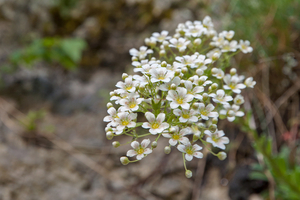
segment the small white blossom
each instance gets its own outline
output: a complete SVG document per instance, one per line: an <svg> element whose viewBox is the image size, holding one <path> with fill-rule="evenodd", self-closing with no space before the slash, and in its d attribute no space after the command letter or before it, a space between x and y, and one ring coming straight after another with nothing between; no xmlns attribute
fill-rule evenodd
<svg viewBox="0 0 300 200"><path fill-rule="evenodd" d="M166 40L172 39L170 38L172 37L168 36L168 31L163 31L160 33L158 33L156 32L151 35L156 38L157 41L162 42Z"/></svg>
<svg viewBox="0 0 300 200"><path fill-rule="evenodd" d="M150 128L149 132L154 135L155 135L162 132L169 127L169 124L165 122L163 122L165 119L165 114L163 113L158 114L157 118L156 119L154 114L150 112L146 112L145 115L146 119L147 117L148 122L144 122L142 126L142 127L147 129Z"/></svg>
<svg viewBox="0 0 300 200"><path fill-rule="evenodd" d="M238 45L237 41L234 40L229 42L229 41L226 40L223 44L222 47L221 51L224 52L235 52L239 46Z"/></svg>
<svg viewBox="0 0 300 200"><path fill-rule="evenodd" d="M153 152L152 151L150 148L145 148L150 144L150 140L148 139L144 139L141 143L140 145L139 142L135 141L132 142L131 145L133 149L134 150L131 150L127 151L127 156L130 157L136 156L137 160L140 160L146 156L144 155L147 155Z"/></svg>
<svg viewBox="0 0 300 200"><path fill-rule="evenodd" d="M231 40L233 37L235 33L235 32L231 30L229 31L222 31L221 33L227 40Z"/></svg>
<svg viewBox="0 0 300 200"><path fill-rule="evenodd" d="M179 128L180 127L176 126L171 127L175 129L175 132L171 133L167 133L163 134L162 135L167 138L170 138L169 143L170 145L174 146L179 142L184 144L188 144L189 143L189 139L187 137L183 137L186 135L191 134L191 130L192 129L188 128L181 129L179 132Z"/></svg>
<svg viewBox="0 0 300 200"><path fill-rule="evenodd" d="M198 117L194 116L199 113L195 110L191 109L192 110L185 109L179 110L181 109L176 109L172 111L176 116L180 116L179 121L182 122L196 122L198 121Z"/></svg>
<svg viewBox="0 0 300 200"><path fill-rule="evenodd" d="M161 67L160 68L152 69L150 70L151 78L151 82L155 83L156 82L162 81L163 82L170 82L170 81L174 76L174 72L166 69L167 68Z"/></svg>
<svg viewBox="0 0 300 200"><path fill-rule="evenodd" d="M226 85L225 85L222 87L226 90L231 90L235 93L241 93L241 89L243 89L247 86L241 83L240 82L241 80L242 79L237 76L236 75L232 76L228 74L226 75L225 75L223 79Z"/></svg>
<svg viewBox="0 0 300 200"><path fill-rule="evenodd" d="M185 158L187 161L191 161L193 158L194 157L199 158L203 158L203 154L200 152L199 151L203 148L196 144L192 145L191 145L190 141L189 143L183 145L181 144L177 146L177 149L181 152L185 153Z"/></svg>
<svg viewBox="0 0 300 200"><path fill-rule="evenodd" d="M253 77L250 77L246 79L244 83L247 87L253 88L256 84L256 81L253 81Z"/></svg>
<svg viewBox="0 0 300 200"><path fill-rule="evenodd" d="M239 45L240 50L244 53L250 53L254 50L253 49L250 45L250 43L247 39L246 41L240 40Z"/></svg>
<svg viewBox="0 0 300 200"><path fill-rule="evenodd" d="M184 38L178 38L180 39L173 38L171 40L170 38L170 43L172 43L168 46L171 47L173 47L178 49L181 52L186 51L184 50L188 47L187 46L190 42L190 41Z"/></svg>
<svg viewBox="0 0 300 200"><path fill-rule="evenodd" d="M126 92L126 91L130 92L134 92L136 89L137 81L133 81L133 77L132 76L128 76L125 80L124 82L120 81L116 84L116 87L121 88L116 90L119 94L122 93Z"/></svg>
<svg viewBox="0 0 300 200"><path fill-rule="evenodd" d="M176 77L174 77L171 81L160 85L159 88L159 89L163 91L167 91L171 90L171 85L173 84L177 87L180 83L180 79L177 75Z"/></svg>
<svg viewBox="0 0 300 200"><path fill-rule="evenodd" d="M132 93L130 94L129 94L127 98L123 99L120 100L120 105L123 105L120 108L121 111L128 111L126 110L137 111L139 108L139 104L145 99L141 98L137 98L140 96L138 94Z"/></svg>
<svg viewBox="0 0 300 200"><path fill-rule="evenodd" d="M201 115L201 118L205 120L208 120L210 116L211 118L215 117L218 117L218 113L216 112L211 112L213 111L215 107L211 104L208 104L206 107L204 103L199 103L199 111Z"/></svg>
<svg viewBox="0 0 300 200"><path fill-rule="evenodd" d="M117 117L116 121L118 124L116 128L117 130L116 135L121 134L126 127L131 128L135 127L136 125L136 123L132 120L135 120L137 116L137 114L135 113L121 112L116 115L118 115L118 119Z"/></svg>
<svg viewBox="0 0 300 200"><path fill-rule="evenodd" d="M188 102L192 101L194 97L192 94L187 94L187 89L186 89L182 87L177 87L176 91L174 90L170 90L166 98L167 100L171 101L170 106L173 110L174 109L180 106L185 109L189 109L190 105Z"/></svg>
<svg viewBox="0 0 300 200"><path fill-rule="evenodd" d="M204 91L204 87L202 86L197 86L193 87L193 85L191 81L185 81L184 84L188 94L192 94L196 99L202 99L202 96L199 94L202 93Z"/></svg>
<svg viewBox="0 0 300 200"><path fill-rule="evenodd" d="M106 122L110 122L106 125L109 126L116 126L119 124L116 121L116 120L118 117L117 113L118 115L118 113L114 107L112 107L107 110L107 111L109 115L104 117L103 121Z"/></svg>
<svg viewBox="0 0 300 200"><path fill-rule="evenodd" d="M208 96L210 96L214 98L212 100L217 103L226 104L228 104L228 101L232 101L233 100L232 96L230 96L226 95L224 90L220 89L221 90L217 90L216 93L217 94L211 94Z"/></svg>
<svg viewBox="0 0 300 200"><path fill-rule="evenodd" d="M223 106L225 110L221 110L220 113L222 115L226 115L228 120L229 121L231 122L235 120L235 117L240 117L244 116L244 112L240 111L239 112L240 106L235 105L229 106L231 105L223 105Z"/></svg>
<svg viewBox="0 0 300 200"><path fill-rule="evenodd" d="M194 68L198 67L196 60L197 62L197 55L191 55L193 56L185 55L181 57L178 57L178 56L174 59L179 62L174 62L173 65L178 68L189 67Z"/></svg>
<svg viewBox="0 0 300 200"><path fill-rule="evenodd" d="M244 103L244 97L241 95L237 95L234 99L234 104L236 105L240 105Z"/></svg>
<svg viewBox="0 0 300 200"><path fill-rule="evenodd" d="M228 137L223 136L226 134L221 130L217 130L213 133L208 130L205 130L204 133L208 136L206 140L206 141L210 143L215 147L217 147L224 150L225 148L225 144L228 144L229 142L229 141Z"/></svg>
<svg viewBox="0 0 300 200"><path fill-rule="evenodd" d="M223 70L221 69L214 68L215 70L212 75L213 76L217 78L218 79L223 79L224 75L225 75Z"/></svg>
<svg viewBox="0 0 300 200"><path fill-rule="evenodd" d="M140 60L141 58L141 60L146 58L147 54L152 54L153 52L153 50L149 49L148 50L146 46L141 46L139 50L138 50L134 48L130 49L129 53L130 53L131 56L139 57Z"/></svg>

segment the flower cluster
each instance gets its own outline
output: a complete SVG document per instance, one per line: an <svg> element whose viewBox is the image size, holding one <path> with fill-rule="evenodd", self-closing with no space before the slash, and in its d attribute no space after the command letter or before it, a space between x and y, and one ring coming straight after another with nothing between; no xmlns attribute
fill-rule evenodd
<svg viewBox="0 0 300 200"><path fill-rule="evenodd" d="M151 37L145 39L146 46L129 50L136 75L122 74L123 81L116 83L117 88L109 94L111 102L107 104L109 115L105 117L103 121L108 122L106 129L107 139L120 135L126 135L132 137L131 143L132 149L127 152L127 157L121 157L121 163L126 164L140 160L152 152L161 136L169 140L169 145L164 148L165 153L170 153L172 147L176 147L183 155L186 175L191 178L191 171L187 170L185 162L190 161L194 158L203 158L201 151L203 146L220 159L226 159L226 152L213 153L211 146L225 151L225 145L229 143L229 139L225 135L224 131L218 129L217 123L219 119L226 119L231 122L237 117L241 117L245 114L241 109L244 99L240 92L247 87L253 88L255 82L252 77L246 78L237 74L237 70L233 68L227 70L230 57L241 51L245 53L253 52L248 41L233 41L234 31L223 31L217 34L210 17L206 16L203 21L186 22L177 26L176 33L170 37L167 30L160 33L153 33ZM157 137L151 142L149 138L138 142L139 138L146 137L153 135ZM112 144L117 147L121 144L116 141ZM129 161L128 157L136 157L136 160ZM151 143L151 148L146 147Z"/></svg>

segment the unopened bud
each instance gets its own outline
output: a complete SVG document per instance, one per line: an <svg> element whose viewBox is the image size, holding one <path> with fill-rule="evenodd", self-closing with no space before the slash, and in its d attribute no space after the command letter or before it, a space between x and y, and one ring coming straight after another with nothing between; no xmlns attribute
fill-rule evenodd
<svg viewBox="0 0 300 200"><path fill-rule="evenodd" d="M145 40L144 40L146 45L150 46L150 42L151 42L150 38L145 38Z"/></svg>
<svg viewBox="0 0 300 200"><path fill-rule="evenodd" d="M219 152L217 155L218 159L223 160L225 160L227 156L228 155L224 152Z"/></svg>
<svg viewBox="0 0 300 200"><path fill-rule="evenodd" d="M188 72L188 68L187 67L183 67L181 70L182 73L187 73Z"/></svg>
<svg viewBox="0 0 300 200"><path fill-rule="evenodd" d="M106 137L108 140L112 140L114 136L113 134L114 133L110 131L106 133Z"/></svg>
<svg viewBox="0 0 300 200"><path fill-rule="evenodd" d="M191 178L192 176L192 171L188 170L186 170L185 175L187 178Z"/></svg>
<svg viewBox="0 0 300 200"><path fill-rule="evenodd" d="M199 108L199 104L198 103L195 103L192 105L192 109L197 110Z"/></svg>
<svg viewBox="0 0 300 200"><path fill-rule="evenodd" d="M231 117L235 116L235 112L233 110L229 110L227 114L230 118Z"/></svg>
<svg viewBox="0 0 300 200"><path fill-rule="evenodd" d="M134 56L130 59L133 61L138 61L138 58Z"/></svg>
<svg viewBox="0 0 300 200"><path fill-rule="evenodd" d="M206 101L210 98L209 97L207 93L203 93L202 95L203 99L203 101Z"/></svg>
<svg viewBox="0 0 300 200"><path fill-rule="evenodd" d="M140 91L142 91L146 88L145 87L144 85L140 85L139 88Z"/></svg>
<svg viewBox="0 0 300 200"><path fill-rule="evenodd" d="M217 129L217 125L215 124L211 124L209 127L209 132L210 130L213 134Z"/></svg>
<svg viewBox="0 0 300 200"><path fill-rule="evenodd" d="M211 70L212 74L217 74L219 70L216 68L212 68Z"/></svg>
<svg viewBox="0 0 300 200"><path fill-rule="evenodd" d="M194 82L194 78L192 77L191 76L188 80L192 82Z"/></svg>
<svg viewBox="0 0 300 200"><path fill-rule="evenodd" d="M165 154L170 154L171 150L172 149L168 146L165 146L164 150Z"/></svg>
<svg viewBox="0 0 300 200"><path fill-rule="evenodd" d="M177 39L180 38L180 34L177 33L172 36Z"/></svg>
<svg viewBox="0 0 300 200"><path fill-rule="evenodd" d="M151 148L156 148L158 144L157 143L156 141L153 141L151 145L153 147Z"/></svg>
<svg viewBox="0 0 300 200"><path fill-rule="evenodd" d="M212 91L213 90L216 90L218 86L218 84L217 83L213 83L211 86Z"/></svg>
<svg viewBox="0 0 300 200"><path fill-rule="evenodd" d="M127 165L130 161L129 161L128 157L123 156L123 157L120 158L120 160L123 165Z"/></svg>
<svg viewBox="0 0 300 200"><path fill-rule="evenodd" d="M109 93L111 97L115 95L115 93L116 92L112 91Z"/></svg>
<svg viewBox="0 0 300 200"><path fill-rule="evenodd" d="M203 75L204 71L200 69L197 69L196 72L196 74L200 76Z"/></svg>
<svg viewBox="0 0 300 200"><path fill-rule="evenodd" d="M122 75L122 79L125 80L128 76L128 74L127 73L123 73Z"/></svg>
<svg viewBox="0 0 300 200"><path fill-rule="evenodd" d="M105 130L107 132L112 131L112 128L110 127L106 127Z"/></svg>
<svg viewBox="0 0 300 200"><path fill-rule="evenodd" d="M236 74L237 70L234 68L233 67L230 71L230 75L232 76Z"/></svg>
<svg viewBox="0 0 300 200"><path fill-rule="evenodd" d="M162 43L164 47L168 47L169 43L168 41L163 41L163 43Z"/></svg>
<svg viewBox="0 0 300 200"><path fill-rule="evenodd" d="M212 120L212 124L217 124L218 122L218 118L213 118Z"/></svg>
<svg viewBox="0 0 300 200"><path fill-rule="evenodd" d="M193 44L197 46L201 44L201 40L202 39L198 38L194 40Z"/></svg>
<svg viewBox="0 0 300 200"><path fill-rule="evenodd" d="M176 128L172 127L169 129L170 133L175 133L176 132Z"/></svg>
<svg viewBox="0 0 300 200"><path fill-rule="evenodd" d="M214 53L212 57L212 60L215 61L220 57L220 54L218 53Z"/></svg>
<svg viewBox="0 0 300 200"><path fill-rule="evenodd" d="M113 105L113 104L109 102L110 103L106 103L108 104L106 105L108 109L114 106Z"/></svg>
<svg viewBox="0 0 300 200"><path fill-rule="evenodd" d="M178 70L175 70L175 76L179 76L181 74L181 70L180 69L176 69Z"/></svg>
<svg viewBox="0 0 300 200"><path fill-rule="evenodd" d="M171 85L171 89L174 90L176 90L177 86L173 83Z"/></svg>
<svg viewBox="0 0 300 200"><path fill-rule="evenodd" d="M156 61L156 59L157 58L153 57L152 56L151 61Z"/></svg>
<svg viewBox="0 0 300 200"><path fill-rule="evenodd" d="M166 67L167 66L167 62L165 61L164 60L161 64L162 67Z"/></svg>
<svg viewBox="0 0 300 200"><path fill-rule="evenodd" d="M118 141L114 141L112 144L114 148L115 147L116 148L120 146L120 143Z"/></svg>

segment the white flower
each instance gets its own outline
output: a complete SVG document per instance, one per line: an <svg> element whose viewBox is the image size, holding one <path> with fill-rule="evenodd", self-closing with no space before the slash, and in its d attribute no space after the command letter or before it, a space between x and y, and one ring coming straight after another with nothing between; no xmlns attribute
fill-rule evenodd
<svg viewBox="0 0 300 200"><path fill-rule="evenodd" d="M173 38L171 40L170 38L170 43L172 43L168 46L171 47L173 47L178 49L181 52L185 51L185 50L187 46L190 42L190 41L184 38L178 38L180 39Z"/></svg>
<svg viewBox="0 0 300 200"><path fill-rule="evenodd" d="M207 60L205 55L198 55L196 62L197 63L197 67L200 69L205 70L207 69L206 65L211 63L212 61L212 60L208 58Z"/></svg>
<svg viewBox="0 0 300 200"><path fill-rule="evenodd" d="M189 109L190 105L188 102L192 101L194 97L193 95L189 94L187 94L187 89L186 89L182 87L177 87L176 91L174 90L170 90L166 98L167 100L171 101L170 106L173 110L174 109L180 106L185 109Z"/></svg>
<svg viewBox="0 0 300 200"><path fill-rule="evenodd" d="M170 38L172 37L168 36L168 31L163 31L160 33L158 33L156 32L151 35L156 38L157 41L162 42L166 40L172 39Z"/></svg>
<svg viewBox="0 0 300 200"><path fill-rule="evenodd" d="M197 62L197 55L191 55L193 56L185 55L181 57L177 56L175 59L176 61L180 61L178 62L174 62L173 65L178 68L189 67L193 68L197 68L198 66L196 60Z"/></svg>
<svg viewBox="0 0 300 200"><path fill-rule="evenodd" d="M221 51L223 52L227 52L232 51L230 52L235 52L239 46L238 45L237 41L234 40L229 42L229 41L226 40L223 44L222 47Z"/></svg>
<svg viewBox="0 0 300 200"><path fill-rule="evenodd" d="M116 126L119 124L116 121L116 120L118 117L116 109L113 107L112 107L107 110L107 111L109 115L104 117L103 121L106 122L111 122L106 125L108 126Z"/></svg>
<svg viewBox="0 0 300 200"><path fill-rule="evenodd" d="M206 140L206 141L210 143L215 147L217 147L224 150L225 148L225 144L228 144L229 142L229 141L228 137L223 136L226 134L222 131L224 130L217 130L213 133L208 130L205 130L204 133L208 136Z"/></svg>
<svg viewBox="0 0 300 200"><path fill-rule="evenodd" d="M133 77L132 76L128 76L125 80L124 82L120 81L116 84L116 87L121 88L116 90L119 94L123 92L130 91L128 92L133 92L137 89L136 88L137 81L133 81Z"/></svg>
<svg viewBox="0 0 300 200"><path fill-rule="evenodd" d="M244 97L241 95L237 95L234 99L234 104L239 105L243 104L244 102Z"/></svg>
<svg viewBox="0 0 300 200"><path fill-rule="evenodd" d="M187 88L187 93L190 94L195 95L193 96L197 99L202 99L202 97L199 93L203 92L204 91L204 87L202 86L197 86L193 87L193 85L191 81L185 81L184 83L186 90Z"/></svg>
<svg viewBox="0 0 300 200"><path fill-rule="evenodd" d="M203 23L202 21L203 26L207 28L208 29L213 29L214 26L210 17L208 16L207 16L203 19Z"/></svg>
<svg viewBox="0 0 300 200"><path fill-rule="evenodd" d="M231 30L229 31L222 31L221 33L227 40L231 40L233 37L235 33L235 32Z"/></svg>
<svg viewBox="0 0 300 200"><path fill-rule="evenodd" d="M134 56L139 58L140 59L146 59L144 58L148 55L146 54L152 54L153 52L153 50L149 49L148 50L146 46L141 46L139 50L138 52L138 50L134 48L130 49L129 53L130 53L131 56Z"/></svg>
<svg viewBox="0 0 300 200"><path fill-rule="evenodd" d="M201 118L205 120L208 120L210 116L211 117L218 117L218 113L216 112L211 112L213 111L215 107L211 104L208 104L206 107L205 104L201 103L199 103L199 111L201 115Z"/></svg>
<svg viewBox="0 0 300 200"><path fill-rule="evenodd" d="M148 84L149 84L148 77L148 76L133 75L133 78L138 82L139 86L144 86Z"/></svg>
<svg viewBox="0 0 300 200"><path fill-rule="evenodd" d="M226 104L228 104L228 101L232 101L233 100L232 96L230 96L226 95L224 90L220 89L216 91L216 94L210 94L209 96L213 97L213 99L212 100L217 103Z"/></svg>
<svg viewBox="0 0 300 200"><path fill-rule="evenodd" d="M206 76L201 76L199 77L196 75L193 76L194 80L194 84L202 86L205 86L213 83L211 82L213 81L207 80L209 78Z"/></svg>
<svg viewBox="0 0 300 200"><path fill-rule="evenodd" d="M180 116L179 121L182 122L196 122L198 121L198 117L194 116L199 113L195 110L191 109L192 110L186 109L181 109L183 110L177 109L176 108L173 112L176 116Z"/></svg>
<svg viewBox="0 0 300 200"><path fill-rule="evenodd" d="M150 112L146 112L145 115L146 119L147 117L148 122L144 122L142 126L142 127L147 129L150 128L149 132L154 135L155 135L162 132L169 127L169 124L165 122L163 122L165 119L165 114L163 113L158 114L157 118L156 119L154 114Z"/></svg>
<svg viewBox="0 0 300 200"><path fill-rule="evenodd" d="M218 59L222 54L221 50L218 48L216 48L212 50L207 53L206 56L214 61Z"/></svg>
<svg viewBox="0 0 300 200"><path fill-rule="evenodd" d="M253 81L253 77L250 77L246 79L244 83L247 87L253 88L256 84L256 81Z"/></svg>
<svg viewBox="0 0 300 200"><path fill-rule="evenodd" d="M162 81L163 82L169 82L174 76L174 72L166 69L167 68L161 67L160 68L152 69L150 70L151 78L151 82L155 83L156 82Z"/></svg>
<svg viewBox="0 0 300 200"><path fill-rule="evenodd" d="M216 36L212 38L212 42L210 42L210 45L214 46L219 47L221 48L224 44L225 40L226 41L223 35L221 34L218 35L220 36Z"/></svg>
<svg viewBox="0 0 300 200"><path fill-rule="evenodd" d="M193 158L194 157L199 158L203 158L203 154L200 152L199 151L203 148L196 144L192 145L191 144L190 142L184 145L181 144L177 146L177 149L181 152L185 153L185 158L187 161L191 161Z"/></svg>
<svg viewBox="0 0 300 200"><path fill-rule="evenodd" d="M139 108L139 104L145 99L141 98L137 98L139 97L139 94L134 93L130 93L127 98L123 99L122 99L119 101L121 106L120 109L122 111L128 111L126 110L137 111Z"/></svg>
<svg viewBox="0 0 300 200"><path fill-rule="evenodd" d="M122 133L125 128L125 127L132 128L136 126L136 123L132 120L135 120L137 116L137 114L135 113L121 112L117 114L118 116L118 118L116 120L118 124L116 128L117 130L116 134L118 135Z"/></svg>
<svg viewBox="0 0 300 200"><path fill-rule="evenodd" d="M250 45L250 43L247 39L246 41L240 40L239 45L240 50L244 53L250 53L254 50L253 49Z"/></svg>
<svg viewBox="0 0 300 200"><path fill-rule="evenodd" d="M141 143L140 145L139 142L135 141L132 142L131 145L133 149L134 150L131 150L127 151L127 156L130 157L136 156L137 160L140 160L145 157L145 155L152 153L152 150L149 148L145 148L150 144L150 140L148 139L144 139Z"/></svg>
<svg viewBox="0 0 300 200"><path fill-rule="evenodd" d="M222 69L213 68L215 69L213 72L212 76L216 77L218 79L223 79L224 75L224 73Z"/></svg>
<svg viewBox="0 0 300 200"><path fill-rule="evenodd" d="M159 88L159 89L163 91L167 91L171 90L171 85L173 84L177 87L180 83L180 78L177 76L172 79L174 80L171 80L171 81L160 85Z"/></svg>
<svg viewBox="0 0 300 200"><path fill-rule="evenodd" d="M207 29L202 26L203 25L199 24L196 25L191 24L187 26L189 27L183 31L185 31L185 36L188 37L200 37L202 34L207 32Z"/></svg>
<svg viewBox="0 0 300 200"><path fill-rule="evenodd" d="M244 112L240 111L239 110L240 106L234 105L230 106L228 103L227 105L223 105L223 108L224 106L225 110L220 110L220 114L222 115L226 115L229 122L230 120L230 122L234 121L236 116L239 117L240 117L244 116Z"/></svg>
<svg viewBox="0 0 300 200"><path fill-rule="evenodd" d="M171 127L176 130L174 131L176 132L171 133L167 133L163 134L162 135L167 138L170 138L169 143L170 145L175 146L178 142L179 141L180 143L187 144L189 143L189 139L187 137L183 137L186 135L191 134L191 130L190 128L186 128L182 129L179 131L179 127L177 126Z"/></svg>
<svg viewBox="0 0 300 200"><path fill-rule="evenodd" d="M239 89L243 89L247 86L245 85L241 83L240 84L241 78L236 75L232 76L228 74L226 74L223 79L226 85L225 85L222 87L226 90L231 90L235 93L241 93L241 90Z"/></svg>

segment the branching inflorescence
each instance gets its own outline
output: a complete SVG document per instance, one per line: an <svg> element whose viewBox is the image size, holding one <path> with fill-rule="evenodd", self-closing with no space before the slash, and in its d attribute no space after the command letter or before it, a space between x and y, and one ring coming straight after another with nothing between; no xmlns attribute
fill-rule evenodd
<svg viewBox="0 0 300 200"><path fill-rule="evenodd" d="M229 59L240 51L244 53L251 53L253 48L249 46L249 41L241 41L232 40L235 31L224 31L217 33L214 28L211 18L207 16L203 21L189 21L184 24L179 24L172 38L166 30L159 33L153 33L151 37L145 39L146 46L129 50L136 75L129 75L125 73L122 76L123 80L116 84L117 89L110 93L110 100L115 102L115 106L111 103L107 104L109 115L104 118L104 122L109 122L105 130L108 139L121 135L126 135L132 137L131 143L132 149L127 152L127 157L120 158L123 165L140 160L152 152L157 146L157 142L161 136L168 139L170 145L164 148L165 153L170 153L172 146L176 147L182 154L187 177L192 177L192 172L186 168L186 161L191 161L193 157L202 158L202 146L206 148L214 155L222 160L226 158L226 153L222 151L215 153L211 150L211 146L224 150L229 141L224 132L217 127L218 119L226 119L231 122L237 117L242 117L245 113L239 109L244 102L241 90L247 87L252 88L256 83L251 76L245 80L244 76L238 75L235 68L228 70L230 74L225 74L225 70L230 64ZM150 139L143 139L139 144L138 139L153 135L158 136L151 143ZM118 147L121 143L114 141L113 146ZM128 157L137 157L130 161Z"/></svg>

